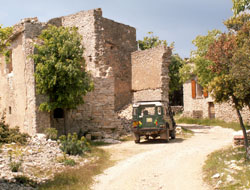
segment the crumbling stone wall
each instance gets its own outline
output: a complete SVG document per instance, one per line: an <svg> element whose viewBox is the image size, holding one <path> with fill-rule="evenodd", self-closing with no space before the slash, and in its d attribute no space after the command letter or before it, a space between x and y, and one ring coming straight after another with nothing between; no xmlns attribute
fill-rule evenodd
<svg viewBox="0 0 250 190"><path fill-rule="evenodd" d="M183 84L184 100L184 110L183 115L186 116L191 117L195 117L195 113L200 110L202 114L201 118L208 118L209 116L209 102L214 102L214 101L211 96L208 96L208 98L204 98L204 96L193 98L192 97L191 81L190 80ZM214 103L215 117L216 118L221 119L225 121L230 122L235 121L233 122L238 122L238 118L235 110L230 103L221 103L223 104ZM250 123L250 111L246 106L241 113L244 121Z"/></svg>
<svg viewBox="0 0 250 190"><path fill-rule="evenodd" d="M133 100L134 102L138 101L157 100L161 100L167 103L169 102L169 94L168 96L169 88L169 72L168 68L171 62L171 53L172 53L171 49L163 45L157 47L142 51L137 51L132 53L132 89L134 93Z"/></svg>

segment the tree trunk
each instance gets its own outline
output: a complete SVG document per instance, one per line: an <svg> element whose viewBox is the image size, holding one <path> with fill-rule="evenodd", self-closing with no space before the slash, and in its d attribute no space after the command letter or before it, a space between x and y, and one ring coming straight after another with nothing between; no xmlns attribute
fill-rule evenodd
<svg viewBox="0 0 250 190"><path fill-rule="evenodd" d="M233 96L233 101L235 104L235 106L237 114L240 124L243 134L244 138L244 143L246 151L246 158L249 159L250 159L250 153L249 148L248 139L245 126L244 125L242 117L240 111L238 107L238 102Z"/></svg>
<svg viewBox="0 0 250 190"><path fill-rule="evenodd" d="M238 108L236 108L238 118L239 118L241 128L243 132L244 140L245 144L244 142L245 145L246 151L248 147L249 146L248 141L246 130L246 128L245 128L241 114Z"/></svg>
<svg viewBox="0 0 250 190"><path fill-rule="evenodd" d="M68 118L68 114L67 109L64 109L64 135L67 135L67 130Z"/></svg>
<svg viewBox="0 0 250 190"><path fill-rule="evenodd" d="M247 148L246 158L249 160L250 160L250 147Z"/></svg>

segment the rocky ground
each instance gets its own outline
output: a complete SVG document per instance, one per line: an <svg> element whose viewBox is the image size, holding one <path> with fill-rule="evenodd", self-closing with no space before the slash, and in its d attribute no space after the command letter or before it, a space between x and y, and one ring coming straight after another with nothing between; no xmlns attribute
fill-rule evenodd
<svg viewBox="0 0 250 190"><path fill-rule="evenodd" d="M59 172L65 169L66 167L62 161L65 157L63 153L60 149L58 143L49 139L47 141L45 135L41 134L37 134L36 136L32 137L29 141L27 145L23 146L14 143L10 144L3 145L1 148L0 157L0 190L16 190L14 189L22 190L29 190L34 188L16 183L16 178L21 176L25 176L36 183L42 183L48 180L53 178L55 173ZM86 158L78 156L65 156L68 158L73 159L77 163L76 167L83 165L90 161ZM20 164L19 172L11 172L11 165Z"/></svg>

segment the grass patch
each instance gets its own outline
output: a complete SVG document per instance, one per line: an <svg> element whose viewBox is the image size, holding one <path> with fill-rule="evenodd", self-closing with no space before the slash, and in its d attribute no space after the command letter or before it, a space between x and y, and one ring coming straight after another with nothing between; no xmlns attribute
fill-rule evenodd
<svg viewBox="0 0 250 190"><path fill-rule="evenodd" d="M90 156L93 157L98 157L98 159L87 164L81 167L75 168L68 168L63 172L56 174L53 180L39 186L38 189L41 190L63 190L61 189L70 190L87 190L91 187L90 186L94 181L93 177L103 172L103 170L107 168L113 164L110 160L110 156L108 153L101 149L93 147L91 152L92 152Z"/></svg>
<svg viewBox="0 0 250 190"><path fill-rule="evenodd" d="M231 148L224 149L211 153L208 157L203 167L204 179L209 185L217 188L223 190L231 190L246 189L250 188L250 161L245 160L246 156L245 150L243 147L239 148L239 147L235 148L229 147ZM214 174L219 174L219 177L213 178Z"/></svg>
<svg viewBox="0 0 250 190"><path fill-rule="evenodd" d="M197 119L185 117L180 118L176 119L177 124L178 123L195 124L209 126L220 126L226 128L230 128L236 131L241 130L240 124L235 122L226 122L221 120L215 119L210 119L206 118L202 119ZM246 129L250 129L250 125L248 124L245 125Z"/></svg>

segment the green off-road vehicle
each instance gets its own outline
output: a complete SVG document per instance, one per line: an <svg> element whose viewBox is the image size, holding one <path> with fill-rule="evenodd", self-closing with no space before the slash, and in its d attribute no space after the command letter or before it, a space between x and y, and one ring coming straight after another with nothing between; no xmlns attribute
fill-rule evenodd
<svg viewBox="0 0 250 190"><path fill-rule="evenodd" d="M175 139L175 135L176 135L175 131L176 125L171 111L170 106L165 106L164 102L158 101L141 101L133 104L133 123L132 130L134 134L135 138L135 143L139 143L140 141L140 137L145 136L148 140L150 136L154 139L160 135L160 139L164 139L167 143L169 141L169 137L171 137L171 139Z"/></svg>

